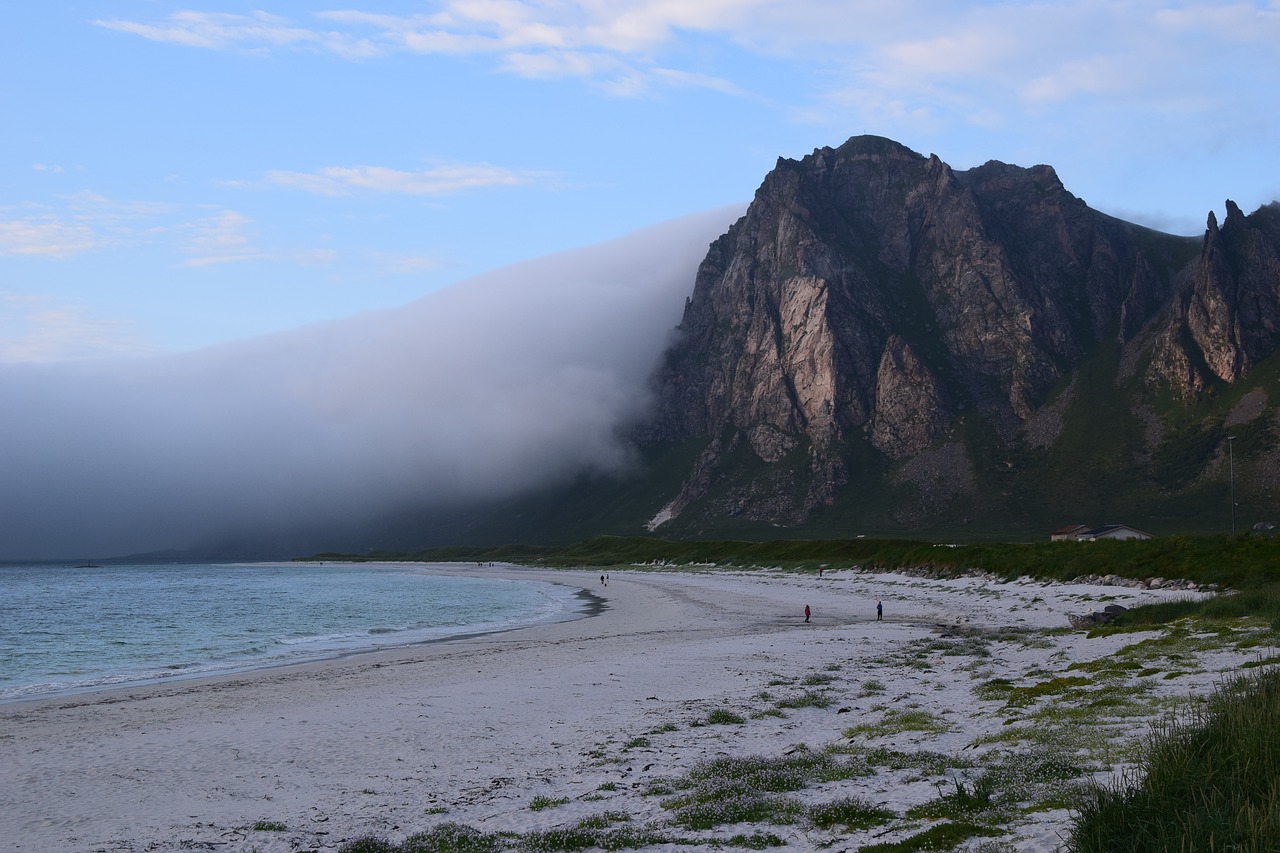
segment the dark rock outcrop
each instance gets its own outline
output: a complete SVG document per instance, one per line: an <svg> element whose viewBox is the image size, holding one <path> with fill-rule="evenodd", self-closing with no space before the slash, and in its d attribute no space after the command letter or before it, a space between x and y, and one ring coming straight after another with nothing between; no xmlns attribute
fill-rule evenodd
<svg viewBox="0 0 1280 853"><path fill-rule="evenodd" d="M1280 346L1280 204L1272 203L1246 217L1232 200L1226 201L1227 217L1221 228L1211 211L1201 253L1191 272L1191 285L1177 295L1172 316L1157 345L1150 372L1152 378L1168 383L1180 396L1193 397L1217 381L1233 384Z"/></svg>
<svg viewBox="0 0 1280 853"><path fill-rule="evenodd" d="M700 269L679 332L657 379L661 408L649 440L707 439L706 449L662 517L669 519L728 479L739 482L735 513L791 524L834 501L849 480L847 441L864 439L891 464L908 461L943 443L962 417L978 417L1005 442L1015 442L1050 394L1101 341L1129 341L1170 302L1189 251L1189 239L1160 234L1098 213L1066 190L1050 166L1025 168L994 162L960 173L887 139L858 136L836 149L821 149L798 161L782 159L763 182L746 214L712 246ZM1229 309L1218 295L1225 287L1260 289L1226 260L1244 250L1263 256L1268 242L1232 219L1205 244L1232 244L1203 263L1209 271L1180 316L1206 341L1188 362L1213 364L1214 375L1225 376L1262 356L1273 332L1244 333L1241 325L1270 310L1261 297ZM801 448L808 454L802 472L789 475L794 500L781 502L759 487L770 469ZM742 473L725 451L747 442L767 473ZM1231 341L1228 351L1209 341Z"/></svg>

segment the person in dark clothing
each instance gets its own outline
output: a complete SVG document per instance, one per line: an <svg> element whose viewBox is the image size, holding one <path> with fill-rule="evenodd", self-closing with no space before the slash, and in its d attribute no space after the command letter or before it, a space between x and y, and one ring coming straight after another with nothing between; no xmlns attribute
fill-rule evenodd
<svg viewBox="0 0 1280 853"><path fill-rule="evenodd" d="M876 608L876 615L877 621L882 621L883 609L882 602L878 602Z"/></svg>
<svg viewBox="0 0 1280 853"><path fill-rule="evenodd" d="M804 620L807 624L810 620L811 611L810 608L807 604L804 609L805 618Z"/></svg>

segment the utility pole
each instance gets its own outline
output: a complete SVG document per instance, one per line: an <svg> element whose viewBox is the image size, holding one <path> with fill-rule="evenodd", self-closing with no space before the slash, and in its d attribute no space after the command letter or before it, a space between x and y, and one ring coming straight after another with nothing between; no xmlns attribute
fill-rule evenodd
<svg viewBox="0 0 1280 853"><path fill-rule="evenodd" d="M1227 438L1229 450L1230 495L1231 501L1231 529L1232 540L1236 535L1236 501L1234 479L1234 468L1233 443L1236 437L1230 434Z"/></svg>

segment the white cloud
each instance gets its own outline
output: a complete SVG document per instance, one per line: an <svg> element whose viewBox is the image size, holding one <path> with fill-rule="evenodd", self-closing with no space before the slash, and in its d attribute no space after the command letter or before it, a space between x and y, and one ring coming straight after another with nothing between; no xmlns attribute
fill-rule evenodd
<svg viewBox="0 0 1280 853"><path fill-rule="evenodd" d="M729 76L670 66L659 58L691 34L825 68L832 92L862 86L947 101L948 94L976 84L986 95L1035 104L1076 94L1107 94L1107 72L1149 70L1141 82L1148 91L1162 87L1186 57L1220 55L1231 45L1251 45L1274 65L1274 45L1280 41L1280 9L1249 3L1214 3L1156 0L1008 3L911 0L889 5L872 0L485 0L441 0L428 13L399 16L352 9L317 12L309 19L293 21L260 11L247 16L183 10L156 24L104 19L99 25L151 39L210 49L307 49L358 59L394 53L494 55L499 69L535 79L582 78L620 95L640 95L657 86L703 80L708 87L735 95L739 89Z"/></svg>
<svg viewBox="0 0 1280 853"><path fill-rule="evenodd" d="M495 55L499 69L533 79L582 78L618 95L638 95L662 85L698 85L736 95L734 84L703 73L657 66L652 55L678 40L682 31L726 34L753 9L777 4L780 0L707 0L697 3L650 0L619 2L540 0L447 0L430 14L396 16L353 9L316 12L313 17L321 26L311 26L263 12L244 15L191 11L174 12L162 24L111 19L97 20L100 26L155 41L206 49L261 51L285 49L330 52L347 59L365 59L399 52L452 55Z"/></svg>
<svg viewBox="0 0 1280 853"><path fill-rule="evenodd" d="M378 48L366 40L341 33L321 31L293 25L283 18L262 12L245 15L192 11L180 11L170 15L166 23L150 24L114 19L101 19L93 22L105 28L142 37L152 41L206 49L232 49L261 50L275 48L305 48L331 52L348 59L367 58L378 54Z"/></svg>
<svg viewBox="0 0 1280 853"><path fill-rule="evenodd" d="M268 183L320 194L337 196L362 191L410 195L446 195L480 188L521 185L548 176L544 172L517 171L486 164L452 164L419 171L406 171L376 166L326 167L315 172L271 171L265 176Z"/></svg>
<svg viewBox="0 0 1280 853"><path fill-rule="evenodd" d="M0 222L0 255L32 255L56 258L65 258L91 251L99 247L100 239L93 229L82 223L68 221L57 214L49 213Z"/></svg>

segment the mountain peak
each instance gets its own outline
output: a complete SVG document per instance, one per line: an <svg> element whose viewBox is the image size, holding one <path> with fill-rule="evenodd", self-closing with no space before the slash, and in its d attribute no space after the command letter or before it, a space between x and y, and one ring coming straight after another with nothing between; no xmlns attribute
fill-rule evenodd
<svg viewBox="0 0 1280 853"><path fill-rule="evenodd" d="M961 172L882 136L855 136L836 148L820 148L798 161L785 159L765 178L745 216L713 245L698 274L676 342L656 380L662 400L656 436L670 441L705 441L704 450L663 517L728 515L773 523L797 524L837 503L853 480L890 476L918 491L917 508L951 506L970 491L977 452L963 436L977 426L1007 452L1016 452L1061 389L1093 354L1119 345L1152 346L1139 332L1157 322L1185 279L1194 241L1139 228L1094 211L1066 190L1052 166L1021 167L994 160ZM1244 233L1254 226L1228 201L1228 230ZM1150 381L1169 381L1156 367ZM1280 240L1266 240L1273 257Z"/></svg>

